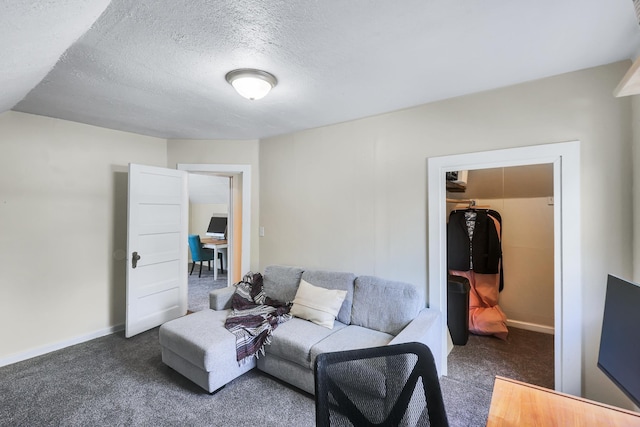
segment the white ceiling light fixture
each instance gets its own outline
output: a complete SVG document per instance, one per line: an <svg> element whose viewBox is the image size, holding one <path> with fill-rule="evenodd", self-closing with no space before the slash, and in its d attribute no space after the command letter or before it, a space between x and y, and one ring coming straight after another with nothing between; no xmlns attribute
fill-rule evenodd
<svg viewBox="0 0 640 427"><path fill-rule="evenodd" d="M268 94L271 89L277 85L277 80L275 76L265 71L245 68L233 70L226 74L226 79L241 96L250 100L257 100L262 98Z"/></svg>

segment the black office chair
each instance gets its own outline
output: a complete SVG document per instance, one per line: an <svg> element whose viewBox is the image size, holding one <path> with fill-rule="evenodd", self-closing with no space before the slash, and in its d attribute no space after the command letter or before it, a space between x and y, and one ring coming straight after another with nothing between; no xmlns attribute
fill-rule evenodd
<svg viewBox="0 0 640 427"><path fill-rule="evenodd" d="M438 426L447 427L448 423L433 355L428 347L419 343L402 344L338 352L324 353L317 356L315 364L315 381L316 425L320 427L329 426Z"/></svg>

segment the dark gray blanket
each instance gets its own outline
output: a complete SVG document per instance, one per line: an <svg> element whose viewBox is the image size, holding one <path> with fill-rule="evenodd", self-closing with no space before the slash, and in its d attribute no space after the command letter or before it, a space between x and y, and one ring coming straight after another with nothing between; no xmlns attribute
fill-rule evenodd
<svg viewBox="0 0 640 427"><path fill-rule="evenodd" d="M263 289L263 278L261 273L246 273L242 280L236 284L236 290L232 298L232 310L225 321L225 327L236 336L236 344L237 360L242 363L254 356L264 355L264 346L270 343L271 335L278 325L288 320L292 317L289 313L290 305L270 298L265 295Z"/></svg>

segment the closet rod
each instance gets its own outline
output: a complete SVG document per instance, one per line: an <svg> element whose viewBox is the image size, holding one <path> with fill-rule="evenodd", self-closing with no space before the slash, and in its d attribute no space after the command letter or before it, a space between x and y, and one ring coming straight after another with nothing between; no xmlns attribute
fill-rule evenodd
<svg viewBox="0 0 640 427"><path fill-rule="evenodd" d="M456 199L446 198L446 202L448 203L463 204L468 206L468 208L490 208L490 205L477 205L475 199Z"/></svg>
<svg viewBox="0 0 640 427"><path fill-rule="evenodd" d="M446 202L449 203L463 204L467 204L470 206L474 206L476 205L476 201L473 199L458 199L446 198Z"/></svg>

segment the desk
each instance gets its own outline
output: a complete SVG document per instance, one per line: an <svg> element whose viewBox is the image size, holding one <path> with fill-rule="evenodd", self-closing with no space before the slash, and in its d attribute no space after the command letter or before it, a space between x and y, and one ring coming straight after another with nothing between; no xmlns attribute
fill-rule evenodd
<svg viewBox="0 0 640 427"><path fill-rule="evenodd" d="M622 426L627 427L640 426L640 413L630 411L551 390L545 388L497 376L495 382L488 419L487 427L506 426L560 426L564 427L603 426Z"/></svg>
<svg viewBox="0 0 640 427"><path fill-rule="evenodd" d="M218 268L216 267L216 263L218 259L218 252L222 253L222 259L221 268L224 269L224 265L226 265L227 251L228 245L227 240L219 240L211 238L202 238L201 241L203 248L214 249L214 280L217 280L218 274Z"/></svg>

